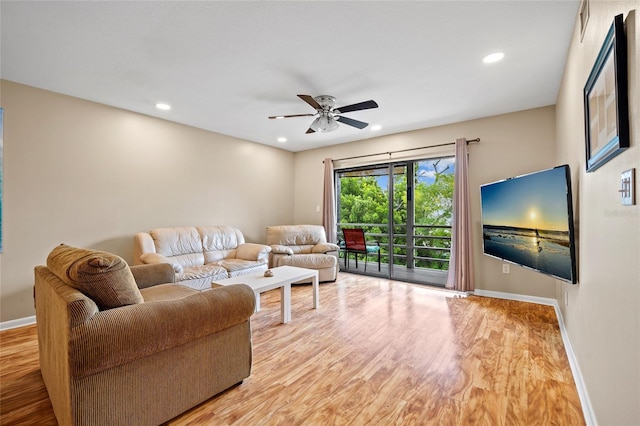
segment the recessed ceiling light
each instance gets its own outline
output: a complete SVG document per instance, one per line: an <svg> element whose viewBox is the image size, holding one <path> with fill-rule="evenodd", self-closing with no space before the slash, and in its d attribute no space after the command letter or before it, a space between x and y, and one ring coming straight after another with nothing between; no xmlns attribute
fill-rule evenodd
<svg viewBox="0 0 640 426"><path fill-rule="evenodd" d="M379 131L381 128L381 126L379 125L374 125L371 127L371 131Z"/></svg>
<svg viewBox="0 0 640 426"><path fill-rule="evenodd" d="M287 142L287 138L283 137L279 137L278 136L277 141L281 143Z"/></svg>
<svg viewBox="0 0 640 426"><path fill-rule="evenodd" d="M155 105L157 109L164 110L166 111L171 109L171 106L167 104L163 103L158 103Z"/></svg>
<svg viewBox="0 0 640 426"><path fill-rule="evenodd" d="M483 62L487 64L497 62L503 59L505 55L503 52L498 52L487 55L483 58Z"/></svg>

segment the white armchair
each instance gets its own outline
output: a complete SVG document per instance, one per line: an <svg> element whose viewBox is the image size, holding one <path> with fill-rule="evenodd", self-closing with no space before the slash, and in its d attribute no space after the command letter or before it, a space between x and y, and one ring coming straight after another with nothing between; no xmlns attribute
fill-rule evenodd
<svg viewBox="0 0 640 426"><path fill-rule="evenodd" d="M338 272L338 245L327 242L324 226L316 225L281 225L266 227L266 244L272 248L269 257L269 267L275 267L287 265L319 270L319 282L336 281Z"/></svg>

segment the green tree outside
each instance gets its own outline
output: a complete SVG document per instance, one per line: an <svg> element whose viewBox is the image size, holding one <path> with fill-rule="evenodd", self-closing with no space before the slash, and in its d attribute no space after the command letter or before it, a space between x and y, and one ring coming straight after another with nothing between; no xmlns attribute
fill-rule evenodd
<svg viewBox="0 0 640 426"><path fill-rule="evenodd" d="M414 197L415 247L414 254L416 267L447 270L448 262L418 258L449 259L451 217L454 179L453 174L454 163L445 159L434 159L416 162L414 168ZM367 234L373 234L382 247L383 257L387 252L388 239L374 234L388 234L388 197L387 168L350 171L337 173L340 181L339 222L343 224L361 224ZM394 234L406 234L407 210L407 179L405 166L395 166L394 171L393 221L395 225ZM394 264L406 266L406 237L396 236L393 243L402 247L394 247ZM430 170L428 179L424 172Z"/></svg>

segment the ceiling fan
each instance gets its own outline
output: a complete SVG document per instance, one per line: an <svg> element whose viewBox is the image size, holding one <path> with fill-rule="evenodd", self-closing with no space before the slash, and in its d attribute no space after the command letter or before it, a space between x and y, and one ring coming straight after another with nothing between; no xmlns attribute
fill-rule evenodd
<svg viewBox="0 0 640 426"><path fill-rule="evenodd" d="M377 108L378 104L372 100L365 101L358 103L335 108L336 98L328 95L322 95L314 97L307 95L300 95L296 95L316 110L316 114L302 114L271 116L267 118L272 119L276 119L309 116L317 116L306 132L308 134L318 132L330 132L335 130L339 127L338 122L362 129L368 126L368 123L342 116L341 114L356 111L368 109Z"/></svg>

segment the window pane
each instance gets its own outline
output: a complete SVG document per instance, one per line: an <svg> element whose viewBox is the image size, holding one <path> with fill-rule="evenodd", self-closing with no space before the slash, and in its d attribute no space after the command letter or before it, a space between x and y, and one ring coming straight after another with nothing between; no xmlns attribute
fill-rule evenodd
<svg viewBox="0 0 640 426"><path fill-rule="evenodd" d="M417 162L414 185L415 197L414 209L415 215L415 266L443 270L448 269L448 262L439 260L449 260L449 255L451 232L450 228L452 216L455 161L455 157L446 157Z"/></svg>

